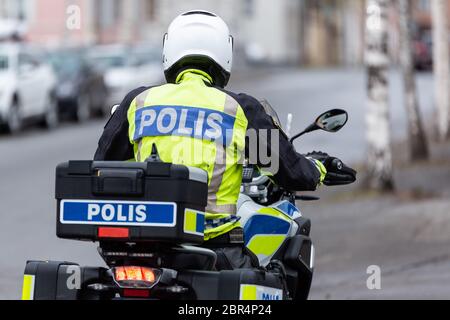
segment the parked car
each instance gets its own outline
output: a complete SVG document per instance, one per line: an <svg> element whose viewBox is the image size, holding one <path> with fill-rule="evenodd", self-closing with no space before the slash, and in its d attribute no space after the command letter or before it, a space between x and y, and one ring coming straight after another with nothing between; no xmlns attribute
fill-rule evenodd
<svg viewBox="0 0 450 320"><path fill-rule="evenodd" d="M121 102L127 93L136 88L142 86L158 85L162 83L164 79L161 54L157 55L155 50L143 47L130 47L124 46L111 45L107 46L99 46L92 49L88 55L89 62L105 72L104 76L109 95L107 106L108 112L112 106Z"/></svg>
<svg viewBox="0 0 450 320"><path fill-rule="evenodd" d="M58 83L56 89L56 95L58 102L58 108L60 116L68 116L72 119L77 121L82 122L88 119L93 115L101 114L104 110L104 108L108 94L106 85L104 79L103 73L97 69L90 66L87 62L84 56L84 50L79 48L73 48L71 49L62 49L49 52L49 60L53 66L58 78Z"/></svg>
<svg viewBox="0 0 450 320"><path fill-rule="evenodd" d="M432 69L433 65L433 44L431 31L423 31L413 42L413 53L415 69L421 71L428 71Z"/></svg>
<svg viewBox="0 0 450 320"><path fill-rule="evenodd" d="M13 133L21 130L24 124L31 121L38 122L49 128L55 127L58 123L58 118L55 94L56 77L51 66L43 60L43 52L35 48L28 45L16 43L6 44L0 44L0 123L8 130Z"/></svg>

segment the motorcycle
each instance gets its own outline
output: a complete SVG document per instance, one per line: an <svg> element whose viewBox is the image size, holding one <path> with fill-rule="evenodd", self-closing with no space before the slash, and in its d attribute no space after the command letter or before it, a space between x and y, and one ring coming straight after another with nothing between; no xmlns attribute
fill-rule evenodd
<svg viewBox="0 0 450 320"><path fill-rule="evenodd" d="M204 210L206 206L208 177L204 170L159 162L157 156L144 163L119 162L69 161L58 166L56 170L57 234L60 238L99 242L98 251L107 267L82 267L75 263L51 261L28 261L24 273L22 300L101 300L124 299L215 300L303 300L308 298L314 271L314 247L310 237L311 223L296 205L296 201L314 201L320 199L313 196L299 195L276 185L252 166L244 165L241 193L237 205L237 216L243 228L243 238L246 246L258 259L260 268L216 271L215 266L218 257L215 252L202 246L204 233ZM305 134L319 129L330 132L337 132L347 123L348 115L344 110L333 109L319 116L316 121L302 132L291 138L292 142ZM338 172L343 164L337 160L333 162Z"/></svg>

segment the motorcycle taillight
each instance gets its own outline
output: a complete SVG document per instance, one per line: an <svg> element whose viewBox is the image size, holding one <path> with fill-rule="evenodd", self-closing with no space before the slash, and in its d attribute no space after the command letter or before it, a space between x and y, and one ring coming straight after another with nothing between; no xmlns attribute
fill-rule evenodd
<svg viewBox="0 0 450 320"><path fill-rule="evenodd" d="M112 269L114 277L115 282L122 288L139 289L149 289L153 287L159 281L161 274L161 270L146 267L134 266L120 266Z"/></svg>

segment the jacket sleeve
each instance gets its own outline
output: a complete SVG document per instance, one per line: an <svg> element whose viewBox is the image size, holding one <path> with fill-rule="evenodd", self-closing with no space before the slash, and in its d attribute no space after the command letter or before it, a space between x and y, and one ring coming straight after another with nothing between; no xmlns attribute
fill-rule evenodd
<svg viewBox="0 0 450 320"><path fill-rule="evenodd" d="M267 114L259 101L252 97L244 94L234 95L242 107L248 121L248 130L253 129L256 131L258 150L258 166L264 170L265 166L260 159L260 148L266 148L266 150L262 150L266 155L270 155L271 158L278 157L279 163L277 172L272 172L274 181L279 185L288 190L295 191L314 191L320 183L322 174L315 162L296 152L293 146L286 135L275 124L271 117ZM278 130L278 148L274 145L271 133L273 129ZM246 156L250 151L255 153L255 150L249 150L249 144L246 142ZM265 129L267 132L267 140L264 135L259 135L260 131Z"/></svg>
<svg viewBox="0 0 450 320"><path fill-rule="evenodd" d="M141 87L128 93L117 109L106 124L103 132L98 143L98 147L94 156L94 161L125 161L134 158L134 154L133 147L129 140L128 133L129 127L127 115L128 109L134 98L144 91L148 89L148 87Z"/></svg>

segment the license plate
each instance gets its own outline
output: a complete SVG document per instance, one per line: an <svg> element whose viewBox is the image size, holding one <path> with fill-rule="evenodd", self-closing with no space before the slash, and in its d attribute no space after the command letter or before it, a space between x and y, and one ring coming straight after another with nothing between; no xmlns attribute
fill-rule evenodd
<svg viewBox="0 0 450 320"><path fill-rule="evenodd" d="M176 217L177 207L176 203L160 202L144 202L122 201L79 200L62 200L60 204L60 223L65 224L107 225L134 226L147 226L172 227L176 225Z"/></svg>

